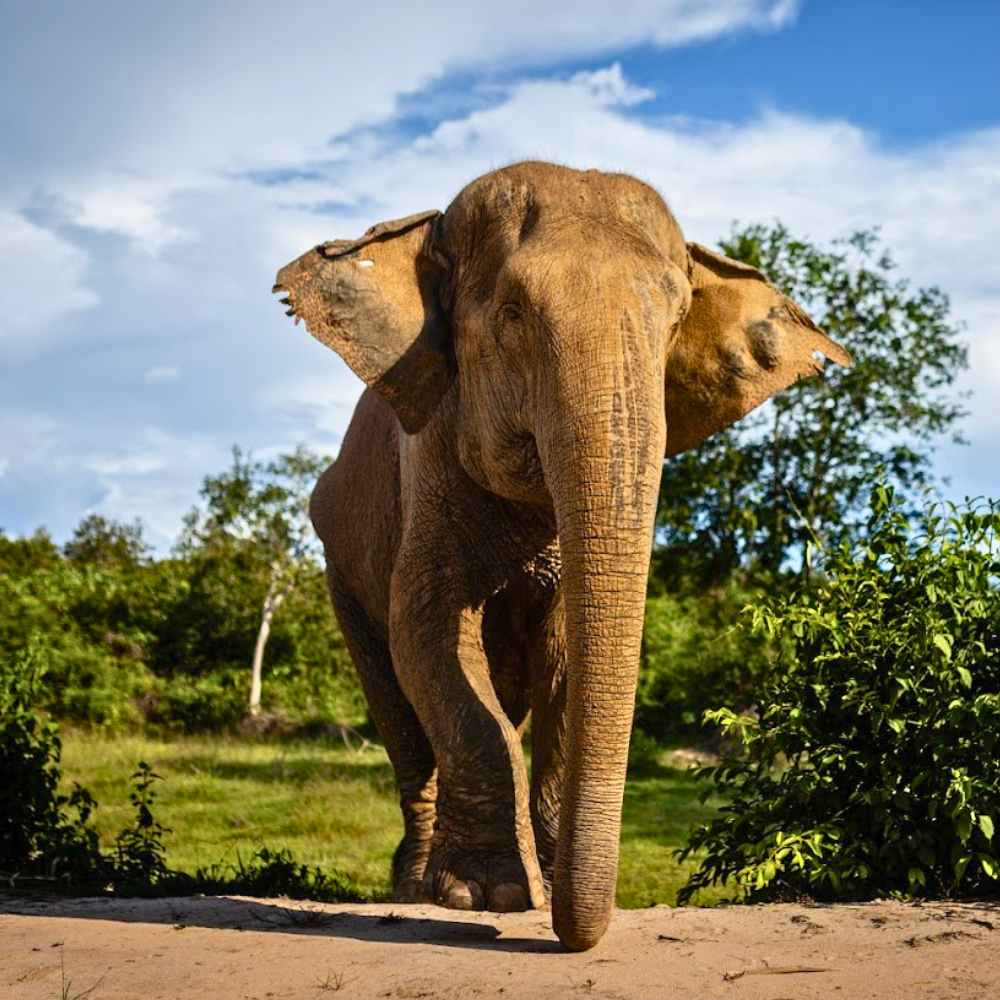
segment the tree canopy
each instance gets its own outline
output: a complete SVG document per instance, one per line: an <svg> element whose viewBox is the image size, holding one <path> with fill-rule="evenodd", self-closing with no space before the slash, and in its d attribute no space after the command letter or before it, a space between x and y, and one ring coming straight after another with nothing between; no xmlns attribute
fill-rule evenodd
<svg viewBox="0 0 1000 1000"><path fill-rule="evenodd" d="M720 245L726 254L762 270L778 288L804 306L820 327L849 350L855 362L851 369L829 364L821 377L799 381L734 427L712 437L699 448L671 459L665 464L658 516L659 568L664 574L693 572L702 580L725 580L739 567L770 575L794 563L806 573L805 544L814 536L830 543L856 538L863 525L867 494L877 470L884 469L887 482L911 502L933 479L933 444L947 438L961 440L957 429L965 411L954 383L968 360L947 296L937 288L915 288L894 273L895 264L874 230L860 231L825 248L793 236L781 223L738 228Z"/></svg>

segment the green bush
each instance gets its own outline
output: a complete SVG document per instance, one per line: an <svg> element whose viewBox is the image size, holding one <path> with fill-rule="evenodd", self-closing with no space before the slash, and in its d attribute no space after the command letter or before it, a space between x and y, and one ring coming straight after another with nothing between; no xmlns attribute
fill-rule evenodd
<svg viewBox="0 0 1000 1000"><path fill-rule="evenodd" d="M742 710L753 702L756 682L767 666L766 643L738 626L741 609L754 597L753 593L732 582L699 592L654 593L647 599L641 665L636 700L636 727L660 741L703 739L710 733L702 722L705 711L725 702Z"/></svg>
<svg viewBox="0 0 1000 1000"><path fill-rule="evenodd" d="M181 674L170 678L158 678L152 689L143 700L141 706L145 720L158 728L170 731L191 732L226 728L236 725L247 713L247 695L246 670L239 671L231 668L200 677L192 677Z"/></svg>
<svg viewBox="0 0 1000 1000"><path fill-rule="evenodd" d="M16 657L0 658L0 839L0 871L8 876L22 875L72 879L89 876L98 855L97 836L87 822L96 803L87 791L77 784L69 795L59 794L61 744L57 724L39 717L36 706L42 690L44 670L36 647L30 647Z"/></svg>
<svg viewBox="0 0 1000 1000"><path fill-rule="evenodd" d="M250 663L259 625L265 566L250 546L240 545L157 560L129 556L122 546L139 542L123 528L90 517L82 523L65 557L42 532L29 539L8 539L0 532L0 659L14 657L33 640L47 665L36 705L59 719L115 731L150 724L159 729L186 732L233 727L246 715L250 681ZM310 562L302 567L300 582L275 618L264 666L264 708L292 723L312 725L321 720L358 725L366 717L360 687L331 610L321 567Z"/></svg>
<svg viewBox="0 0 1000 1000"><path fill-rule="evenodd" d="M121 728L142 720L136 704L149 689L154 678L143 660L150 637L144 623L146 606L151 603L137 575L88 566L78 566L57 556L55 562L17 569L0 577L0 659L11 659L33 643L45 662L44 682L38 690L38 706L63 719L111 729ZM8 543L8 548L16 552L16 543Z"/></svg>
<svg viewBox="0 0 1000 1000"><path fill-rule="evenodd" d="M678 896L682 903L707 886L726 881L751 898L869 898L886 892L930 896L995 893L1000 866L993 828L1000 813L1000 606L999 507L994 503L959 508L928 505L920 516L910 520L889 488L879 485L873 490L865 544L826 553L823 576L815 588L763 603L752 612L754 630L779 644L778 664L759 689L757 716L720 709L711 716L743 743L745 753L707 770L728 802L719 818L695 831L681 857L705 851L701 866Z"/></svg>
<svg viewBox="0 0 1000 1000"><path fill-rule="evenodd" d="M4 779L0 784L0 871L12 886L42 882L47 886L103 892L109 888L151 887L167 875L161 836L167 832L153 817L150 808L155 797L150 785L159 777L142 761L133 777L135 787L130 798L136 810L135 823L117 835L114 852L108 856L100 850L98 837L89 820L98 803L87 790L76 783L68 795L59 793L61 744L57 723L40 715L37 706L45 672L45 657L37 640L18 656L0 662L0 773Z"/></svg>

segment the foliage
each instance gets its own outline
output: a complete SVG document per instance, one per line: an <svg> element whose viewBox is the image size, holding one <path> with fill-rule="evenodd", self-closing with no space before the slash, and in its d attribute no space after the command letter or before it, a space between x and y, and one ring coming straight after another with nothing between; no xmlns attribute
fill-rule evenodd
<svg viewBox="0 0 1000 1000"><path fill-rule="evenodd" d="M163 779L144 761L140 761L131 777L133 787L129 797L135 813L133 824L120 832L116 838L115 847L118 880L143 886L154 886L164 880L169 874L165 859L163 836L171 831L165 827L154 817L152 809L156 796L153 783Z"/></svg>
<svg viewBox="0 0 1000 1000"><path fill-rule="evenodd" d="M183 674L158 680L143 699L141 706L146 722L167 731L183 731L188 732L229 728L239 723L246 713L246 702L243 678L245 671L223 670L193 677Z"/></svg>
<svg viewBox="0 0 1000 1000"><path fill-rule="evenodd" d="M136 573L118 568L74 563L57 553L53 559L0 576L0 658L12 659L33 642L46 661L46 680L40 691L41 704L60 717L115 728L139 721L140 715L135 703L149 688L153 679L146 662L150 642L155 596ZM18 542L8 542L9 549L17 548Z"/></svg>
<svg viewBox="0 0 1000 1000"><path fill-rule="evenodd" d="M97 853L97 836L87 823L96 803L87 791L76 784L68 795L59 792L61 742L56 724L39 717L34 707L39 698L44 672L41 658L35 647L29 646L16 657L0 660L0 789L0 871L74 878L88 872Z"/></svg>
<svg viewBox="0 0 1000 1000"><path fill-rule="evenodd" d="M246 714L249 666L261 628L261 612L272 577L272 559L266 546L221 529L237 516L218 498L219 521L208 531L208 514L196 514L179 549L171 558L150 558L139 525L121 524L93 515L84 519L62 552L41 530L30 538L10 539L0 534L0 657L12 658L33 640L46 661L45 681L39 691L39 705L61 719L117 731L142 725L182 730L234 727ZM293 584L278 616L269 624L267 709L285 718L312 725L320 719L356 725L364 720L363 698L343 640L330 609L323 571L304 542L294 549ZM320 461L301 451L277 460L296 481L300 506L310 471Z"/></svg>
<svg viewBox="0 0 1000 1000"><path fill-rule="evenodd" d="M317 543L308 515L309 497L314 484L330 459L315 455L302 446L268 463L254 461L234 447L232 467L221 475L205 477L201 493L206 508L194 510L188 515L179 548L180 553L199 554L210 560L235 554L250 564L252 576L260 580L260 616L251 661L249 712L255 715L260 712L263 657L275 614L315 565Z"/></svg>
<svg viewBox="0 0 1000 1000"><path fill-rule="evenodd" d="M48 534L42 527L29 537L17 539L8 538L0 529L0 578L25 575L37 569L47 569L58 563L61 557L60 551Z"/></svg>
<svg viewBox="0 0 1000 1000"><path fill-rule="evenodd" d="M73 537L64 547L64 555L73 562L99 565L133 567L148 557L149 547L143 538L142 523L137 520L129 524L114 521L97 514L92 514L85 517L76 528Z"/></svg>
<svg viewBox="0 0 1000 1000"><path fill-rule="evenodd" d="M261 846L254 851L245 862L238 855L236 863L219 863L197 870L191 879L180 878L187 891L215 895L239 894L266 897L285 896L290 898L332 902L366 902L366 897L352 880L339 872L326 872L317 867L299 863L288 849L274 850Z"/></svg>
<svg viewBox="0 0 1000 1000"><path fill-rule="evenodd" d="M681 857L703 850L708 852L680 896L684 901L706 886L729 880L754 899L802 894L820 899L863 898L894 892L931 896L995 892L1000 871L994 828L1000 814L1000 549L1000 507L995 503L945 507L928 503L913 523L896 491L884 483L873 489L864 545L841 544L827 553L824 577L816 588L766 601L752 611L754 629L778 643L780 661L758 692L758 717L720 709L711 716L742 741L746 753L709 770L718 789L732 798L718 819L696 830Z"/></svg>
<svg viewBox="0 0 1000 1000"><path fill-rule="evenodd" d="M301 444L294 452L282 455L269 462L256 461L237 447L233 447L231 467L221 474L205 478L200 492L205 505L203 510L194 509L187 515L179 550L184 551L197 546L236 540L252 541L267 557L287 563L315 551L317 543L308 520L308 497L319 476L330 461L329 457L315 455Z"/></svg>
<svg viewBox="0 0 1000 1000"><path fill-rule="evenodd" d="M132 822L116 835L112 853L102 853L91 819L98 804L87 789L75 783L70 794L61 793L61 741L57 723L41 717L35 708L44 672L43 659L33 644L12 661L0 661L0 775L0 870L12 885L32 885L42 881L47 888L132 895L187 893L238 893L278 895L334 901L361 901L358 888L345 876L296 862L291 852L259 846L245 863L239 856L235 865L221 862L197 869L193 875L168 868L164 838L170 831L154 816L155 783L163 780L146 761L140 761L131 777Z"/></svg>
<svg viewBox="0 0 1000 1000"><path fill-rule="evenodd" d="M725 701L741 710L751 704L757 679L767 667L765 640L738 627L740 610L757 595L734 580L694 593L688 591L670 592L656 586L647 600L641 663L636 699L636 727L659 740L703 740L710 734L702 722L705 711Z"/></svg>
<svg viewBox="0 0 1000 1000"><path fill-rule="evenodd" d="M700 583L727 579L740 565L773 577L791 560L799 558L812 534L831 544L858 536L873 468L881 466L899 494L912 500L931 479L931 445L945 435L953 435L964 412L953 386L967 359L945 295L936 288L913 289L907 281L895 278L892 257L880 248L876 232L861 231L827 249L793 237L784 226L746 226L721 243L725 253L761 269L782 291L799 301L826 331L849 350L855 360L852 369L829 364L821 377L799 381L733 428L709 438L702 446L665 463L660 498L658 539L677 568L697 574Z"/></svg>

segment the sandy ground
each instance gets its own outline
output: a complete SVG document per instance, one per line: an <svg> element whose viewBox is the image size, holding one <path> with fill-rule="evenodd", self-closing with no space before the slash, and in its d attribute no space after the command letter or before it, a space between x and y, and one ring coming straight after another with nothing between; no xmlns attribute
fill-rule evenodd
<svg viewBox="0 0 1000 1000"><path fill-rule="evenodd" d="M62 901L0 898L0 996L5 1000L140 1000L332 998L454 998L477 997L726 998L730 1000L798 1000L802 998L1000 998L1000 903L911 905L891 901L863 905L734 907L706 910L659 908L618 912L605 939L594 951L564 954L552 936L548 914L467 914L430 907L319 904L240 898L185 898L149 901L93 899Z"/></svg>

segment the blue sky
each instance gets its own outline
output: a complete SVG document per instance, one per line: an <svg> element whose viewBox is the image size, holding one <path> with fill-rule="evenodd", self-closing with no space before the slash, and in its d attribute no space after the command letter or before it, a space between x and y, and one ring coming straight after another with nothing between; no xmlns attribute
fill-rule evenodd
<svg viewBox="0 0 1000 1000"><path fill-rule="evenodd" d="M302 443L334 454L361 386L337 358L287 321L268 293L276 267L319 240L356 235L378 220L445 205L467 180L506 161L531 157L632 172L657 185L691 238L714 243L739 221L780 219L796 233L823 242L860 226L878 225L907 277L944 288L966 325L972 365L962 385L973 391L967 448L942 447L934 458L951 495L1000 493L1000 289L995 244L1000 202L1000 79L994 49L1000 30L997 3L642 0L539 5L522 0L499 3L303 3L213 2L67 4L0 0L0 54L9 82L0 95L0 316L0 528L21 534L43 524L61 540L87 512L142 519L154 544L168 546L204 475L223 468L234 442L267 456Z"/></svg>

